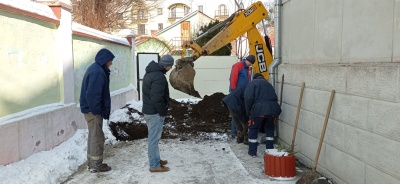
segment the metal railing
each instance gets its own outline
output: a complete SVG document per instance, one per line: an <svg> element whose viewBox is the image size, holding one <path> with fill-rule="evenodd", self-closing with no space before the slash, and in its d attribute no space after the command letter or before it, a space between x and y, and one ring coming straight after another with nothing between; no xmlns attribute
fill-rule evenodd
<svg viewBox="0 0 400 184"><path fill-rule="evenodd" d="M182 18L191 12L188 11L186 12L174 12L170 11L168 14L168 18L171 19Z"/></svg>
<svg viewBox="0 0 400 184"><path fill-rule="evenodd" d="M175 50L181 50L182 48L182 46L183 42L188 41L190 41L190 37L175 37L171 39L170 42L172 44L170 44L174 51Z"/></svg>
<svg viewBox="0 0 400 184"><path fill-rule="evenodd" d="M142 15L144 16L133 16L132 19L133 22L143 21L147 21L149 17L150 16L146 16Z"/></svg>
<svg viewBox="0 0 400 184"><path fill-rule="evenodd" d="M226 9L224 10L215 10L215 16L229 16L230 15L228 10Z"/></svg>

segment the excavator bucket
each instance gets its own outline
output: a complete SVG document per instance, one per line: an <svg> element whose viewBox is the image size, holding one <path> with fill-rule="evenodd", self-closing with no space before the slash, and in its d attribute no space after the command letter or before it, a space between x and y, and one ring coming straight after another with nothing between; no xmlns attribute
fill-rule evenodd
<svg viewBox="0 0 400 184"><path fill-rule="evenodd" d="M193 64L194 58L192 57L187 57L180 59L176 60L175 64L175 68L171 71L169 78L170 83L173 88L180 91L195 97L201 98L199 92L194 89L194 81L195 73L196 73L193 67L194 63Z"/></svg>

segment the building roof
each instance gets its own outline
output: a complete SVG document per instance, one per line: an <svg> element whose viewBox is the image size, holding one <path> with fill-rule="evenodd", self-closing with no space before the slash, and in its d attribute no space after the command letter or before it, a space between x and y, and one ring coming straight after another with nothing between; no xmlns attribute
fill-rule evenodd
<svg viewBox="0 0 400 184"><path fill-rule="evenodd" d="M155 35L157 36L163 33L164 33L172 28L181 24L181 23L198 14L202 15L212 20L214 20L214 19L205 14L204 13L197 10L195 11L194 11L188 14L184 17L182 18L178 21L163 29L158 31Z"/></svg>

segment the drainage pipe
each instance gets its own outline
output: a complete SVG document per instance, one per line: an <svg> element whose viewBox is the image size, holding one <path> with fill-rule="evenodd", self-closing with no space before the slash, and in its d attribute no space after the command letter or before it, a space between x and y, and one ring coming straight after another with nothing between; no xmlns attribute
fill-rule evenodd
<svg viewBox="0 0 400 184"><path fill-rule="evenodd" d="M275 0L275 4L274 21L274 40L275 38L274 45L274 52L273 57L274 55L274 59L273 61L269 67L270 75L270 81L274 88L275 88L276 79L277 75L277 68L279 64L281 64L281 17L282 0Z"/></svg>

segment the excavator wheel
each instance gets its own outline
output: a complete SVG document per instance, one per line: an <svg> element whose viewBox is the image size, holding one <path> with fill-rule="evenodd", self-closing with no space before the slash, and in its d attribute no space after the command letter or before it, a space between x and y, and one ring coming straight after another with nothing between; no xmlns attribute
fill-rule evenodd
<svg viewBox="0 0 400 184"><path fill-rule="evenodd" d="M173 88L180 91L195 97L201 98L199 92L194 89L194 81L195 73L196 73L193 67L194 65L193 60L194 62L194 58L190 57L186 57L181 59L176 60L176 64L174 69L171 72L169 78L170 83Z"/></svg>

